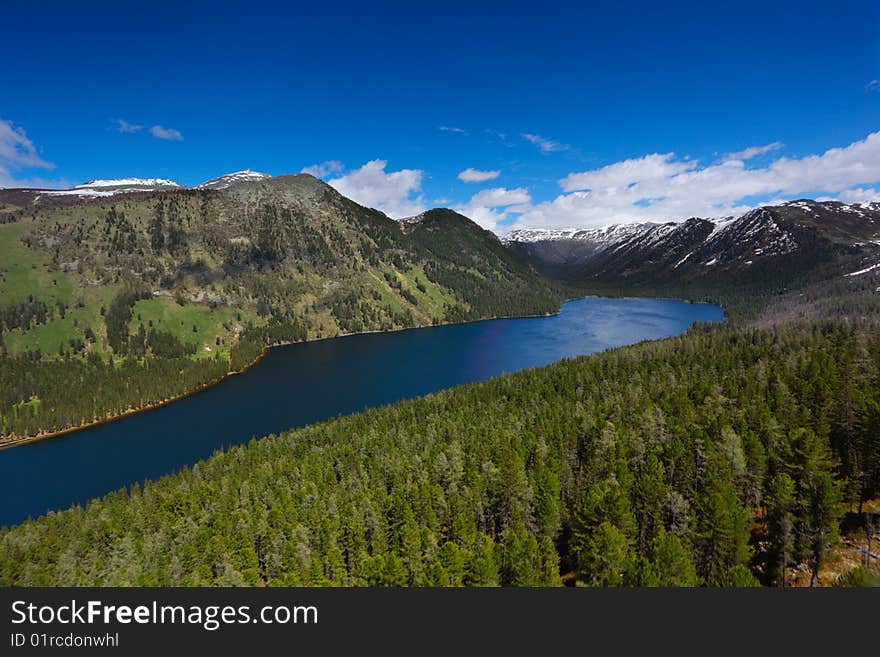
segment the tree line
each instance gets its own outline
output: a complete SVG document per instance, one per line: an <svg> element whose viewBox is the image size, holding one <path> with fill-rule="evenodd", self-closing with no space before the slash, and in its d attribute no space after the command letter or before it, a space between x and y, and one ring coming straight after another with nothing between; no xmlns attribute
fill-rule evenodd
<svg viewBox="0 0 880 657"><path fill-rule="evenodd" d="M824 320L786 323L769 329L723 325L698 325L682 336L618 349L394 404L234 447L181 472L0 532L0 585L457 585L720 586L785 585L793 568L803 563L817 579L837 541L840 515L880 492L880 334L871 322Z"/></svg>

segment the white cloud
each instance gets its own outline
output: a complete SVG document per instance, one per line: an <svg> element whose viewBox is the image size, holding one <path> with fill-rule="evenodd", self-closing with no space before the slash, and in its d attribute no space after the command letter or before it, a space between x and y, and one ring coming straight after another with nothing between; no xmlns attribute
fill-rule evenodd
<svg viewBox="0 0 880 657"><path fill-rule="evenodd" d="M300 172L310 174L317 178L323 178L329 175L342 172L345 168L341 161L334 160L331 160L305 167Z"/></svg>
<svg viewBox="0 0 880 657"><path fill-rule="evenodd" d="M528 191L523 188L510 189L502 188L492 188L480 191L471 198L470 204L484 206L492 208L528 203L532 200Z"/></svg>
<svg viewBox="0 0 880 657"><path fill-rule="evenodd" d="M632 184L648 181L661 180L684 172L696 166L694 161L674 161L675 153L660 154L656 153L639 158L625 160L591 171L569 174L559 183L565 191L596 190L612 190L623 189Z"/></svg>
<svg viewBox="0 0 880 657"><path fill-rule="evenodd" d="M9 188L52 189L65 189L70 187L71 183L66 178L54 179L47 178L40 176L30 176L22 177L18 175L13 176L12 172L0 165L0 189Z"/></svg>
<svg viewBox="0 0 880 657"><path fill-rule="evenodd" d="M11 121L0 119L0 188L19 187L54 188L66 185L63 181L54 181L39 177L28 176L22 177L19 172L36 169L51 170L55 168L54 164L45 160L41 157L32 141L28 138L23 128L15 126Z"/></svg>
<svg viewBox="0 0 880 657"><path fill-rule="evenodd" d="M724 160L737 160L746 161L754 158L760 155L780 149L785 145L778 141L766 145L750 147L740 151L729 153L725 156Z"/></svg>
<svg viewBox="0 0 880 657"><path fill-rule="evenodd" d="M502 188L483 189L473 196L468 203L455 208L455 210L468 217L484 228L491 230L495 230L498 224L502 222L512 214L528 209L532 199L528 191L523 188L510 189Z"/></svg>
<svg viewBox="0 0 880 657"><path fill-rule="evenodd" d="M524 133L522 136L525 140L535 145L544 153L569 150L570 146L551 139L547 139L539 135L534 134Z"/></svg>
<svg viewBox="0 0 880 657"><path fill-rule="evenodd" d="M0 163L11 168L35 168L52 169L55 165L45 161L41 158L32 142L27 136L23 128L14 126L11 121L0 119Z"/></svg>
<svg viewBox="0 0 880 657"><path fill-rule="evenodd" d="M152 136L159 139L171 141L183 141L183 135L179 130L171 128L166 128L160 125L154 125L149 129Z"/></svg>
<svg viewBox="0 0 880 657"><path fill-rule="evenodd" d="M559 182L565 192L552 200L531 206L518 218L517 227L586 227L641 220L667 221L684 219L690 216L722 216L740 213L768 200L820 194L835 195L854 199L868 192L854 188L880 183L880 131L844 147L830 149L821 154L795 158L780 157L762 167L747 168L743 159L730 159L704 166L692 160L680 159L673 154L655 154L616 163L594 170L570 174ZM767 147L754 147L741 152L745 154Z"/></svg>
<svg viewBox="0 0 880 657"><path fill-rule="evenodd" d="M880 91L880 80L874 79L866 83L865 90L869 92L876 92Z"/></svg>
<svg viewBox="0 0 880 657"><path fill-rule="evenodd" d="M876 202L880 201L880 190L872 187L867 188L856 188L845 190L837 194L835 198L823 197L816 200L838 200L845 203L857 203Z"/></svg>
<svg viewBox="0 0 880 657"><path fill-rule="evenodd" d="M479 170L472 168L468 168L458 173L458 178L464 182L470 183L483 182L498 178L501 172L497 170Z"/></svg>
<svg viewBox="0 0 880 657"><path fill-rule="evenodd" d="M376 159L368 162L361 167L343 176L326 181L343 195L363 205L381 210L393 218L400 218L418 214L424 210L424 199L421 194L422 170L408 169L386 173L387 161Z"/></svg>
<svg viewBox="0 0 880 657"><path fill-rule="evenodd" d="M128 122L120 118L113 120L116 125L115 130L120 133L135 133L140 131L144 128L142 125L134 124Z"/></svg>
<svg viewBox="0 0 880 657"><path fill-rule="evenodd" d="M441 125L436 127L439 131L450 132L460 134L467 136L469 133L465 130L461 128L450 126Z"/></svg>

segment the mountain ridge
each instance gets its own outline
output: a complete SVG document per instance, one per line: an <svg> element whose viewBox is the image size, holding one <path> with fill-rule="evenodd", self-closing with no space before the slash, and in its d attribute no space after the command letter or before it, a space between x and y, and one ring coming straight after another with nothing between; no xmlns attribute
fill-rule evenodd
<svg viewBox="0 0 880 657"><path fill-rule="evenodd" d="M359 205L308 173L269 177L249 172L218 181L217 188L141 190L113 195L49 197L0 189L0 375L6 384L0 392L0 440L52 433L182 394L251 364L268 345L360 333L507 316L546 314L557 310L567 293L537 273L522 256L503 246L496 236L453 210L431 210L418 224L406 226L379 211ZM68 392L67 379L81 377L83 368L93 380L86 418ZM125 391L112 384L120 359L130 368ZM33 403L33 413L20 413L20 405ZM115 181L101 181L101 187L114 187Z"/></svg>
<svg viewBox="0 0 880 657"><path fill-rule="evenodd" d="M688 285L729 285L792 281L798 276L821 271L828 275L859 270L875 264L880 256L880 203L845 204L840 202L799 199L781 204L760 206L737 217L718 219L691 218L681 222L630 224L605 228L574 231L513 231L503 238L505 244L521 253L540 271L551 277L585 284L616 285L620 288L652 288Z"/></svg>

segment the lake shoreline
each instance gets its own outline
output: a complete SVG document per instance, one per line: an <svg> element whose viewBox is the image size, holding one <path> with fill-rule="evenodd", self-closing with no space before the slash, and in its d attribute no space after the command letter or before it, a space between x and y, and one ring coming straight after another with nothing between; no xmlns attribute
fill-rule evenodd
<svg viewBox="0 0 880 657"><path fill-rule="evenodd" d="M208 380L198 395L191 391L175 404L153 404L151 409L127 409L126 418L106 419L74 436L49 442L47 438L16 443L32 447L0 453L0 498L7 500L0 508L0 524L12 526L26 519L95 499L122 488L153 481L239 445L366 410L536 368L541 370L558 362L655 340L659 345L695 326L723 321L723 313L717 305L655 299L636 300L591 296L568 301L556 312L529 317L449 323L429 331L412 328L341 340L329 336L275 351L266 359L271 347L252 349L248 376L223 376L226 366L207 378L229 378L224 386Z"/></svg>
<svg viewBox="0 0 880 657"><path fill-rule="evenodd" d="M214 387L235 376L245 373L258 364L266 357L271 349L298 344L312 343L370 334L389 334L445 326L465 325L493 321L549 317L558 315L565 304L574 301L591 298L622 299L659 299L694 304L714 305L721 308L725 320L729 319L722 305L673 297L643 297L623 295L615 296L588 294L583 296L567 298L561 301L557 310L550 313L488 317L460 322L448 322L432 325L404 327L387 330L373 330L347 333L301 341L284 341L264 346L256 358L238 370L231 370L224 375L208 381L182 393L154 402L131 408L108 417L95 420L59 430L11 439L0 442L0 451L74 433L114 422L163 407Z"/></svg>
<svg viewBox="0 0 880 657"><path fill-rule="evenodd" d="M364 331L347 333L301 341L284 341L264 346L256 358L238 370L231 370L224 375L208 381L182 393L160 400L129 409L105 418L98 419L63 429L0 441L0 451L59 437L121 420L128 417L151 411L181 400L216 386L236 375L244 374L263 360L271 349L298 344L311 343L369 334L388 334L441 326L463 325L503 319L522 319L557 316L565 303L581 298L587 298L594 295L581 297L566 299L560 303L559 309L551 313L480 318L461 322L448 322L425 326L402 327L397 329Z"/></svg>

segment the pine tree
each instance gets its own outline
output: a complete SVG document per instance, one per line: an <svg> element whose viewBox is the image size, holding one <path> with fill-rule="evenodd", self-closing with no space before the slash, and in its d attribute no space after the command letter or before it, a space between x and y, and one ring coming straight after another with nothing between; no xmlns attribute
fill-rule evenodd
<svg viewBox="0 0 880 657"><path fill-rule="evenodd" d="M839 540L839 520L840 514L839 505L841 501L840 486L830 472L821 472L811 479L802 529L809 551L808 561L811 571L811 586L818 586L820 570L830 550Z"/></svg>
<svg viewBox="0 0 880 657"><path fill-rule="evenodd" d="M828 442L809 429L801 428L789 435L789 471L795 486L795 500L797 512L796 528L798 539L799 556L806 558L811 569L811 586L817 586L819 582L819 573L829 550L838 540L839 505L841 498L840 484L834 478L835 467L837 462L832 455Z"/></svg>
<svg viewBox="0 0 880 657"><path fill-rule="evenodd" d="M726 456L714 452L710 457L704 478L704 485L699 495L697 522L697 555L698 573L709 586L724 586L730 584L729 575L733 568L745 563L749 556L749 514L740 501L734 484L731 464Z"/></svg>
<svg viewBox="0 0 880 657"><path fill-rule="evenodd" d="M632 567L632 555L628 539L622 531L608 521L602 521L591 533L588 541L581 544L577 553L579 569L578 580L590 586L616 587L623 585L628 572Z"/></svg>
<svg viewBox="0 0 880 657"><path fill-rule="evenodd" d="M507 586L532 587L541 585L541 574L542 562L537 541L533 534L524 529L508 529L505 533L502 545L502 584Z"/></svg>
<svg viewBox="0 0 880 657"><path fill-rule="evenodd" d="M786 586L786 568L792 557L795 544L795 484L789 475L783 472L774 476L769 485L765 499L767 532L770 546L768 552L768 574L771 580L781 586Z"/></svg>
<svg viewBox="0 0 880 657"><path fill-rule="evenodd" d="M471 548L471 557L469 561L465 583L468 586L489 587L498 586L500 582L498 553L495 545L491 538L485 535L478 535L475 539Z"/></svg>
<svg viewBox="0 0 880 657"><path fill-rule="evenodd" d="M679 537L672 533L661 530L653 542L651 559L653 571L656 575L656 585L663 587L694 587L699 583L692 557L684 543Z"/></svg>

